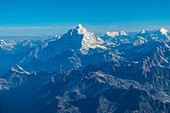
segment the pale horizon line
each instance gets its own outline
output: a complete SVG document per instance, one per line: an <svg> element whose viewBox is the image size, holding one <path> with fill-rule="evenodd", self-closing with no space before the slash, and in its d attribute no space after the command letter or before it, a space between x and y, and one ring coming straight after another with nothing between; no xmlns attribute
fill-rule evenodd
<svg viewBox="0 0 170 113"><path fill-rule="evenodd" d="M69 29L73 29L77 27L74 25L72 26L22 26L4 27L0 27L0 36L38 36L56 35L60 35L60 36L66 33ZM96 34L105 34L106 32L121 31L125 31L126 33L135 32L139 32L143 30L149 31L153 30L157 30L162 27L170 31L170 26L153 26L153 25L142 27L144 26L139 26L135 28L134 26L126 26L112 25L100 26L102 25L90 26L84 26L82 23L82 26L88 30L88 31L93 32ZM20 33L21 32L23 33Z"/></svg>

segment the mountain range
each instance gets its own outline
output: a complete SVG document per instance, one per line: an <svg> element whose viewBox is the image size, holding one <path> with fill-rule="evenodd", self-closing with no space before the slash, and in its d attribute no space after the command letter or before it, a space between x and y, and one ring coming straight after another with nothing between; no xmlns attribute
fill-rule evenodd
<svg viewBox="0 0 170 113"><path fill-rule="evenodd" d="M153 31L149 31L143 30L132 37L123 31L119 32L107 32L102 36L98 36L88 31L80 23L76 28L70 30L62 36L56 36L48 39L34 40L0 40L0 113L63 113L67 112L74 113L103 113L107 112L124 113L166 113L170 112L170 35L167 30L163 28Z"/></svg>

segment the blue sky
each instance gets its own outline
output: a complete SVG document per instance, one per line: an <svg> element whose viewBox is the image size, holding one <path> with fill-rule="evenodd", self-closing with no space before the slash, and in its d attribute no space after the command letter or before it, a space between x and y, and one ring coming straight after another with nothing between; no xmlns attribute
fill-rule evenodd
<svg viewBox="0 0 170 113"><path fill-rule="evenodd" d="M61 34L80 23L88 29L93 32L98 33L103 33L107 31L122 30L129 32L134 31L139 31L143 29L156 29L160 27L164 27L170 30L170 0L0 0L0 35L5 35L32 34L36 35L37 34Z"/></svg>

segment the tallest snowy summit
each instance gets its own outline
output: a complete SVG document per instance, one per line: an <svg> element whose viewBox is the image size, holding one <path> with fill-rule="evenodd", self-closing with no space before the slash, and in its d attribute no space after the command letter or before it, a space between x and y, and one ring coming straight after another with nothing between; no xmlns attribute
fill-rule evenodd
<svg viewBox="0 0 170 113"><path fill-rule="evenodd" d="M84 27L80 24L78 24L76 28L79 29L80 29Z"/></svg>
<svg viewBox="0 0 170 113"><path fill-rule="evenodd" d="M79 34L84 34L88 31L80 24L77 24L79 25L75 28L77 29Z"/></svg>

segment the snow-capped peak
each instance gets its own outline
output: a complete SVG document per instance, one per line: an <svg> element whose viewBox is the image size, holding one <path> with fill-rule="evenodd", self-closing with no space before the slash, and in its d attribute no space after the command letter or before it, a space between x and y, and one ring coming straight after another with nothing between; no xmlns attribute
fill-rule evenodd
<svg viewBox="0 0 170 113"><path fill-rule="evenodd" d="M78 24L78 27L77 25L76 29L80 29L84 27L80 24Z"/></svg>
<svg viewBox="0 0 170 113"><path fill-rule="evenodd" d="M19 65L17 65L15 66L10 69L11 71L23 74L23 73L27 74L31 74L30 73L21 68Z"/></svg>
<svg viewBox="0 0 170 113"><path fill-rule="evenodd" d="M100 44L103 44L104 43L103 40L98 37L95 36L94 33L88 32L80 23L76 28L77 31L78 29L78 34L83 34L83 38L82 38L80 51L84 54L87 54L90 48L94 49L98 47L101 48L105 49L105 47Z"/></svg>
<svg viewBox="0 0 170 113"><path fill-rule="evenodd" d="M77 29L79 34L84 34L88 31L80 24L76 27L76 31Z"/></svg>
<svg viewBox="0 0 170 113"><path fill-rule="evenodd" d="M117 32L106 32L106 35L113 37L118 36L120 34Z"/></svg>
<svg viewBox="0 0 170 113"><path fill-rule="evenodd" d="M143 34L147 32L144 30L141 31L142 35Z"/></svg>
<svg viewBox="0 0 170 113"><path fill-rule="evenodd" d="M98 47L99 48L104 48L105 50L105 47L101 45L105 42L103 40L96 36L95 35L94 33L89 32L80 24L74 29L72 29L70 30L59 39L59 41L62 41L62 44L63 42L67 44L63 44L61 45L62 49L64 45L65 46L67 47L64 47L65 49L68 48L75 50L77 50L84 54L87 54L89 50L90 49L94 49Z"/></svg>
<svg viewBox="0 0 170 113"><path fill-rule="evenodd" d="M168 30L164 29L165 28L160 28L159 30L162 34L167 35Z"/></svg>

